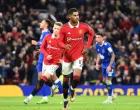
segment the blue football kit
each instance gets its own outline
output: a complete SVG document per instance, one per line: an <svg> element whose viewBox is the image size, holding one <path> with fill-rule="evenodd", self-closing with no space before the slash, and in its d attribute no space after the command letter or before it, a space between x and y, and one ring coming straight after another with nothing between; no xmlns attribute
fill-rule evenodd
<svg viewBox="0 0 140 110"><path fill-rule="evenodd" d="M40 72L42 72L43 63L44 55L42 52L40 52L37 66L37 70L38 74ZM37 46L39 46L40 47L42 43L44 38L45 38L46 35L46 38L48 34L52 34L51 33L48 29L44 31L41 33L40 39L37 44ZM44 84L41 90L43 97L44 97L48 94L47 91L48 93L47 88L46 86L48 85Z"/></svg>
<svg viewBox="0 0 140 110"><path fill-rule="evenodd" d="M102 65L102 73L104 77L114 77L115 75L115 62L113 62L111 71L109 72L106 70L109 65L111 58L111 54L115 53L114 52L110 43L108 42L103 41L105 42L101 45L98 43L96 43L96 50L97 52L100 56L101 61Z"/></svg>

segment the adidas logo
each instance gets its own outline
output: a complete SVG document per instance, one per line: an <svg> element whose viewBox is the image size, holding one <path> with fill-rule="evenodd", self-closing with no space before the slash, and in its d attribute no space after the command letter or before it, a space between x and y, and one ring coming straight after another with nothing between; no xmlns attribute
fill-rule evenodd
<svg viewBox="0 0 140 110"><path fill-rule="evenodd" d="M71 32L66 33L69 34L71 34Z"/></svg>

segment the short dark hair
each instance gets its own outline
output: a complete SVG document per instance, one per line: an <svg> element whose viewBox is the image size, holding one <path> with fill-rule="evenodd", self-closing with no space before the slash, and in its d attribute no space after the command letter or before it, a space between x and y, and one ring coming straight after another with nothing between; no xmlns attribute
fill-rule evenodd
<svg viewBox="0 0 140 110"><path fill-rule="evenodd" d="M104 37L104 34L103 34L99 32L94 35L101 35L99 36Z"/></svg>
<svg viewBox="0 0 140 110"><path fill-rule="evenodd" d="M45 19L45 21L48 25L48 29L51 25L51 21L49 19Z"/></svg>
<svg viewBox="0 0 140 110"><path fill-rule="evenodd" d="M77 12L79 11L75 8L70 8L68 11L68 15L72 15L74 13L72 12Z"/></svg>

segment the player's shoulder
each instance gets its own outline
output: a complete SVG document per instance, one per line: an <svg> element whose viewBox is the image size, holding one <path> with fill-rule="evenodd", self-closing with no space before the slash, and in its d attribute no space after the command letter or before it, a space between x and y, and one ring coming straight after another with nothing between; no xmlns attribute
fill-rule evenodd
<svg viewBox="0 0 140 110"><path fill-rule="evenodd" d="M99 45L98 41L97 43L96 41L95 46L98 47Z"/></svg>
<svg viewBox="0 0 140 110"><path fill-rule="evenodd" d="M64 32L67 28L68 30L69 26L68 23L66 23L62 26L61 31L62 32Z"/></svg>
<svg viewBox="0 0 140 110"><path fill-rule="evenodd" d="M51 34L48 34L47 36L49 39L52 35L52 32Z"/></svg>
<svg viewBox="0 0 140 110"><path fill-rule="evenodd" d="M62 28L65 28L69 26L68 23L65 23Z"/></svg>
<svg viewBox="0 0 140 110"><path fill-rule="evenodd" d="M42 34L47 35L45 34L50 34L51 33L50 30L47 30L42 33Z"/></svg>
<svg viewBox="0 0 140 110"><path fill-rule="evenodd" d="M107 46L111 46L111 44L109 42L105 41L104 40L104 45Z"/></svg>
<svg viewBox="0 0 140 110"><path fill-rule="evenodd" d="M80 21L80 25L87 26L89 26L87 23L81 22Z"/></svg>
<svg viewBox="0 0 140 110"><path fill-rule="evenodd" d="M52 34L50 33L51 34L47 34L45 37L45 39L46 39L50 38Z"/></svg>
<svg viewBox="0 0 140 110"><path fill-rule="evenodd" d="M110 43L106 41L105 40L104 45L106 48L112 47Z"/></svg>

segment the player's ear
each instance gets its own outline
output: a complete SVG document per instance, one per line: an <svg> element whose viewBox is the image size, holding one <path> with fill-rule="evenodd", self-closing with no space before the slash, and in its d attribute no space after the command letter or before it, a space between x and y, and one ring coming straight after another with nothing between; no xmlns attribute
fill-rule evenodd
<svg viewBox="0 0 140 110"><path fill-rule="evenodd" d="M67 15L67 18L70 19L71 17L71 15Z"/></svg>

